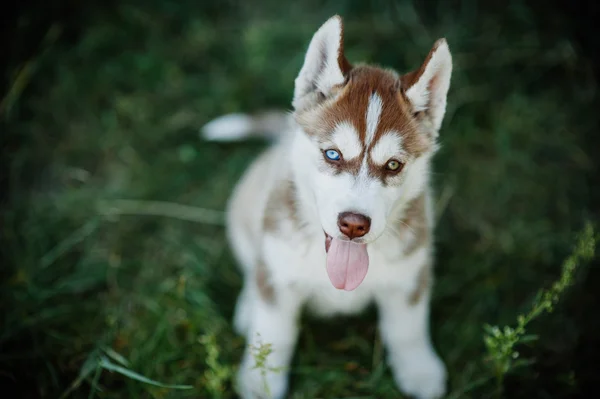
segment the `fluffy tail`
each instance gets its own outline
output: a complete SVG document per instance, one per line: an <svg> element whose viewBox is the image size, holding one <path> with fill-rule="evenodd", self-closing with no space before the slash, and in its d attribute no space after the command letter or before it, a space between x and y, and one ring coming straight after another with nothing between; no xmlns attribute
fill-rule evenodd
<svg viewBox="0 0 600 399"><path fill-rule="evenodd" d="M211 141L219 141L224 142L241 140L246 138L257 137L267 139L276 139L288 133L292 125L292 115L284 111L279 111L266 111L253 115L238 113L227 114L216 118L209 122L201 128L200 135L205 139Z"/></svg>

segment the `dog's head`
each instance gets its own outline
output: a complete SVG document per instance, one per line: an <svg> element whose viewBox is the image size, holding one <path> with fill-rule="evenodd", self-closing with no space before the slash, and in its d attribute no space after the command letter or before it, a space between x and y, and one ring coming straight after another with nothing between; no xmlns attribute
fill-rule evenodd
<svg viewBox="0 0 600 399"><path fill-rule="evenodd" d="M317 31L311 41L302 68L296 80L293 104L295 118L305 133L299 140L302 147L301 172L313 192L319 217L326 236L327 250L332 242L337 246L346 245L348 241L367 245L383 234L394 210L411 200L421 192L428 181L429 161L436 148L436 138L444 116L452 66L451 56L445 39L438 40L419 69L403 75L373 66L352 66L344 56L342 19L335 15Z"/></svg>

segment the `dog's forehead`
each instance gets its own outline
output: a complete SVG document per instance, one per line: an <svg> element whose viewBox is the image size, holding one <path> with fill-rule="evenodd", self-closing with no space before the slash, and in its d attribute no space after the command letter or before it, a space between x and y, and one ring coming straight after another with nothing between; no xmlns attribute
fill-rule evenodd
<svg viewBox="0 0 600 399"><path fill-rule="evenodd" d="M418 152L422 149L420 145L414 145L420 142L418 129L411 116L411 107L401 92L400 80L395 72L374 67L366 66L353 68L348 77L348 81L339 93L335 101L331 103L326 113L326 124L332 127L332 132L337 127L351 125L356 133L361 144L366 148L372 148L385 136L396 135L406 148L406 152Z"/></svg>

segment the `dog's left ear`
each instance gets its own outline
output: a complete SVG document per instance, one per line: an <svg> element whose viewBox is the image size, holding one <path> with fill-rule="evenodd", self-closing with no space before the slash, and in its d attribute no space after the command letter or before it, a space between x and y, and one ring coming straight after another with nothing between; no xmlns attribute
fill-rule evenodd
<svg viewBox="0 0 600 399"><path fill-rule="evenodd" d="M414 113L423 112L428 115L436 132L438 131L441 126L446 109L447 95L449 89L452 70L452 58L447 43L445 39L439 39L434 45L422 66L417 70L409 73L401 77L401 84L405 93L412 105Z"/></svg>
<svg viewBox="0 0 600 399"><path fill-rule="evenodd" d="M314 35L309 45L303 65L298 76L295 81L295 88L293 106L298 110L316 103L321 99L330 95L333 87L344 83L347 74L350 70L351 66L344 56L343 45L343 27L342 18L337 15L327 20Z"/></svg>

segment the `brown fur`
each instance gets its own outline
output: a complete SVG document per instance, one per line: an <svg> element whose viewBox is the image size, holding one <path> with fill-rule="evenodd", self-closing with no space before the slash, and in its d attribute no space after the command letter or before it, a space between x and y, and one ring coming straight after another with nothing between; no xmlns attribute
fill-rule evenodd
<svg viewBox="0 0 600 399"><path fill-rule="evenodd" d="M403 148L411 158L416 158L435 147L433 136L427 133L427 119L420 113L415 113L405 93L422 75L433 54L442 41L436 43L419 69L401 76L393 71L366 65L353 67L344 55L343 24L338 55L338 64L346 80L343 84L333 87L330 93L318 93L315 86L308 107L296 108L295 119L307 134L321 144L327 141L338 123L350 122L359 134L359 139L363 144L362 152L358 157L347 160L342 157L341 161L333 162L323 159L323 167L335 173L347 172L355 175L359 173L365 154L370 174L386 184L393 177L402 172L402 166L396 171L387 170L385 165L378 165L373 162L369 153L385 133L393 132L401 136ZM268 200L263 222L265 232L280 233L281 220L289 220L296 227L300 224L295 201L295 187L291 181L283 181ZM425 195L423 194L411 202L401 223L400 232L409 226L414 237L404 251L405 255L409 255L426 244L429 238L425 210ZM376 92L382 100L382 108L377 129L370 143L366 146L366 117L370 96ZM259 261L256 268L257 284L262 297L269 302L274 301L275 293L269 281L268 271L263 261ZM408 299L411 304L417 304L429 284L431 267L427 263L419 273L417 287Z"/></svg>
<svg viewBox="0 0 600 399"><path fill-rule="evenodd" d="M278 181L278 186L274 189L269 198L266 206L263 221L263 231L278 234L282 232L282 220L289 220L295 228L300 225L297 209L294 183L290 180ZM269 280L270 276L268 269L262 260L259 260L256 265L256 282L261 298L268 303L274 303L275 299L275 290Z"/></svg>
<svg viewBox="0 0 600 399"><path fill-rule="evenodd" d="M359 134L359 139L364 143L366 136L366 114L371 94L377 93L384 103L377 130L370 146L365 150L370 150L384 133L391 131L397 132L402 136L404 148L410 155L417 157L428 149L431 144L427 138L420 135L418 125L412 115L412 108L400 89L401 81L395 72L371 66L357 66L348 73L347 82L333 101L327 101L317 110L322 128L315 132L313 120L309 125L301 123L308 133L317 133L319 141L325 141L338 123L348 121L355 127ZM304 122L301 117L299 122Z"/></svg>
<svg viewBox="0 0 600 399"><path fill-rule="evenodd" d="M364 149L361 155L349 160L343 159L337 162L328 160L329 159L324 158L324 163L328 170L331 170L336 175L340 173L345 172L355 175L359 173L362 164L362 160L364 156Z"/></svg>
<svg viewBox="0 0 600 399"><path fill-rule="evenodd" d="M421 268L418 274L417 279L417 284L413 292L409 295L408 300L409 305L413 306L417 304L421 299L430 287L432 278L431 273L431 264L426 262Z"/></svg>
<svg viewBox="0 0 600 399"><path fill-rule="evenodd" d="M294 226L299 225L299 219L297 211L295 188L294 183L290 180L279 181L278 185L271 194L268 200L264 214L263 223L264 231L269 232L279 232L281 221L285 219L291 221Z"/></svg>
<svg viewBox="0 0 600 399"><path fill-rule="evenodd" d="M416 70L406 74L401 77L402 87L402 91L403 93L411 87L417 82L424 72L433 55L437 49L446 39L438 39L434 44L427 56L421 67Z"/></svg>
<svg viewBox="0 0 600 399"><path fill-rule="evenodd" d="M409 230L413 237L404 250L404 254L408 256L425 245L429 239L429 231L425 212L426 200L425 194L424 193L411 201L409 204L404 217L399 224L398 228L400 231L405 230Z"/></svg>
<svg viewBox="0 0 600 399"><path fill-rule="evenodd" d="M431 149L434 144L430 136L422 133L419 120L412 115L412 108L402 91L402 79L393 71L370 66L358 66L351 69L347 74L347 80L345 84L334 88L331 95L313 108L296 112L296 120L310 136L320 143L326 142L332 133L336 125L343 122L350 122L358 132L360 141L363 142L363 150L359 157L349 160L343 159L337 162L324 162L331 166L330 170L334 173L347 172L353 174L357 174L365 154L371 150L385 133L395 132L401 136L404 149L410 157L416 158L425 152ZM365 146L366 134L366 115L370 96L376 92L384 103L376 132L369 146ZM386 184L390 177L397 174L386 169L384 165L378 165L372 162L370 155L367 159L369 167L369 173Z"/></svg>
<svg viewBox="0 0 600 399"><path fill-rule="evenodd" d="M340 42L338 52L338 64L344 76L346 76L348 72L352 69L352 66L346 58L344 52L344 25L342 22L341 17L337 16L340 21L341 30L340 37Z"/></svg>
<svg viewBox="0 0 600 399"><path fill-rule="evenodd" d="M262 299L267 303L271 304L275 302L275 290L273 286L269 280L270 276L267 267L263 261L259 260L256 265L255 272L256 282L259 293Z"/></svg>

